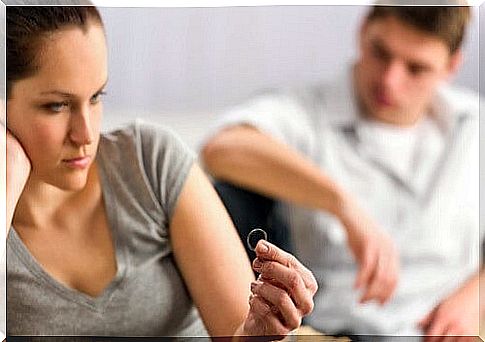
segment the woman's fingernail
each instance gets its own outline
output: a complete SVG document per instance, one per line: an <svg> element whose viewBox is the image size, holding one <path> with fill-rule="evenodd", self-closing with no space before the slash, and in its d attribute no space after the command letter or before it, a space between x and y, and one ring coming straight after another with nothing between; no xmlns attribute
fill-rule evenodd
<svg viewBox="0 0 485 342"><path fill-rule="evenodd" d="M257 247L259 252L262 253L267 253L269 251L269 247L268 246L263 239L262 241L261 239L261 242L257 244L259 245Z"/></svg>
<svg viewBox="0 0 485 342"><path fill-rule="evenodd" d="M257 269L261 269L262 266L262 262L258 259L256 259L253 264L254 268Z"/></svg>

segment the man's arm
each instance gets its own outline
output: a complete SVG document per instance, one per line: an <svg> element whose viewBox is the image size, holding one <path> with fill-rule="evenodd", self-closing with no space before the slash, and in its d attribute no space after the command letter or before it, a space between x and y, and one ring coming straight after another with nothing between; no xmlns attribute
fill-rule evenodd
<svg viewBox="0 0 485 342"><path fill-rule="evenodd" d="M310 160L290 147L250 126L242 125L224 130L211 139L202 149L202 157L208 171L214 176L260 193L296 204L328 212L334 215L339 219L347 233L349 246L359 266L355 287L364 289L361 302L376 299L382 304L388 300L396 287L399 267L396 248L388 235L379 229L376 225L359 207L346 192Z"/></svg>
<svg viewBox="0 0 485 342"><path fill-rule="evenodd" d="M446 298L439 304L425 317L418 323L427 337L426 341L433 341L433 336L455 336L449 341L471 341L465 336L477 336L479 333L479 328L480 317L485 311L483 300L479 300L481 292L483 297L483 289L480 288L485 280L485 272L482 266L480 271L475 274L469 279L459 288Z"/></svg>
<svg viewBox="0 0 485 342"><path fill-rule="evenodd" d="M250 126L237 126L222 131L207 143L202 150L202 156L205 164L210 173L219 179L225 180L268 196L277 198L308 207L327 211L338 216L343 207L342 190L314 164L309 160L288 146L262 133Z"/></svg>

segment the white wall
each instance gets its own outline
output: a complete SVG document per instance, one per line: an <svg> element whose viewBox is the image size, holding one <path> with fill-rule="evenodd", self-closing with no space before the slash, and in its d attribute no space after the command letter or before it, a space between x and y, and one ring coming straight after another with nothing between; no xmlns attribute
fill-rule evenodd
<svg viewBox="0 0 485 342"><path fill-rule="evenodd" d="M240 101L256 90L269 87L296 85L330 78L336 70L348 65L355 53L356 35L361 19L367 8L362 6L268 6L261 7L179 8L105 8L101 10L106 25L110 55L110 78L106 101L105 127L110 128L138 116L142 116L155 122L165 123L175 128L189 144L195 147L217 114L222 108ZM475 20L467 37L466 46L466 63L455 81L460 84L478 90L478 26L475 14Z"/></svg>

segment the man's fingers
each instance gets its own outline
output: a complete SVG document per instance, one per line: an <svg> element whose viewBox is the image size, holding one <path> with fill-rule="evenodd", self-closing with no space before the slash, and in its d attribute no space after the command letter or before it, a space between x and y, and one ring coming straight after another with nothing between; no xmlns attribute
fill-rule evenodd
<svg viewBox="0 0 485 342"><path fill-rule="evenodd" d="M387 303L392 297L396 290L397 284L397 278L395 274L389 275L385 275L385 279L383 281L384 285L384 289L381 293L379 300L380 304L383 305Z"/></svg>
<svg viewBox="0 0 485 342"><path fill-rule="evenodd" d="M382 266L380 266L378 261L375 266L374 272L369 282L368 286L364 294L361 298L360 302L363 303L373 299L380 299L381 293L383 290L383 285L382 279L384 275L383 271Z"/></svg>
<svg viewBox="0 0 485 342"><path fill-rule="evenodd" d="M457 342L457 338L455 335L451 326L447 326L447 327L443 333L443 335L441 339L442 342Z"/></svg>
<svg viewBox="0 0 485 342"><path fill-rule="evenodd" d="M364 289L360 302L363 303L372 300L377 300L382 305L390 299L394 292L397 286L398 270L399 266L395 255L391 249L382 249L375 254L375 256L368 256L366 261L363 262L357 281L359 282L360 287Z"/></svg>
<svg viewBox="0 0 485 342"><path fill-rule="evenodd" d="M436 311L436 308L435 308L422 319L419 321L418 325L422 330L426 331L428 327L432 321L434 315Z"/></svg>
<svg viewBox="0 0 485 342"><path fill-rule="evenodd" d="M358 261L359 265L359 271L356 278L355 288L358 289L365 287L367 287L369 280L372 276L375 270L376 256L371 250L367 250L364 255L362 260Z"/></svg>
<svg viewBox="0 0 485 342"><path fill-rule="evenodd" d="M459 340L459 336L458 336L454 333L450 331L445 333L445 336L442 337L442 341L445 342L458 342Z"/></svg>
<svg viewBox="0 0 485 342"><path fill-rule="evenodd" d="M441 336L445 335L447 328L447 323L440 319L435 314L435 316L429 327L426 332L426 335L428 335L428 339L433 341L436 340L441 339Z"/></svg>
<svg viewBox="0 0 485 342"><path fill-rule="evenodd" d="M384 305L392 296L396 288L397 284L397 275L398 271L397 266L395 260L395 255L391 254L385 254L380 257L379 266L379 276L378 274L380 290L378 294L378 299L381 305Z"/></svg>
<svg viewBox="0 0 485 342"><path fill-rule="evenodd" d="M356 289L367 289L365 292L367 293L369 289L370 284L375 275L377 271L377 255L376 251L367 250L363 258L360 263L360 268L357 277L356 285Z"/></svg>

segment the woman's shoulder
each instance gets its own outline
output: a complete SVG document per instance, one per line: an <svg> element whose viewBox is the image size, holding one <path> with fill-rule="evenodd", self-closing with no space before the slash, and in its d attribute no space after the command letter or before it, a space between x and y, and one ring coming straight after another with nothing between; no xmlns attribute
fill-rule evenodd
<svg viewBox="0 0 485 342"><path fill-rule="evenodd" d="M175 131L166 126L147 122L141 119L135 120L108 132L102 133L100 141L100 150L109 150L109 154L112 155L117 151L123 152L124 156L132 158L129 152L135 153L140 158L145 161L153 161L154 157L159 157L168 154L176 153L181 157L188 155L193 157L193 152L182 140Z"/></svg>
<svg viewBox="0 0 485 342"><path fill-rule="evenodd" d="M169 127L157 124L147 122L142 119L136 119L116 128L101 134L101 142L104 143L119 144L125 142L130 142L134 143L151 141L152 142L162 141L163 142L169 142L172 140L180 140L177 134Z"/></svg>
<svg viewBox="0 0 485 342"><path fill-rule="evenodd" d="M180 187L196 157L195 153L189 148L173 130L165 126L149 123L138 119L119 128L102 134L99 149L100 160L109 173L119 176L120 181L127 183L144 183L160 204L164 207L171 201L173 195L178 192Z"/></svg>

